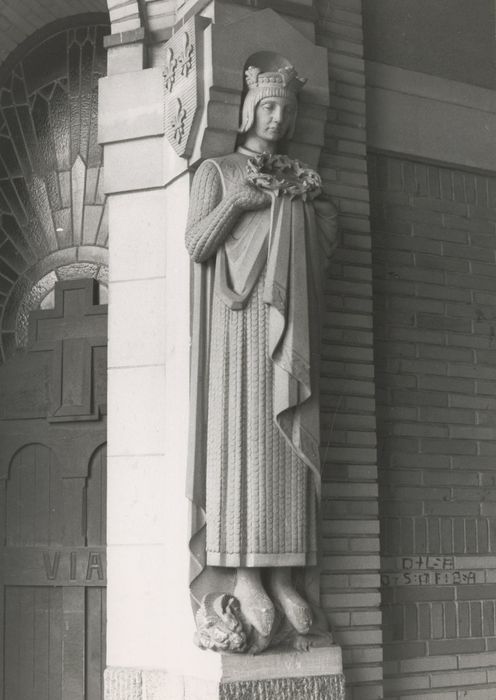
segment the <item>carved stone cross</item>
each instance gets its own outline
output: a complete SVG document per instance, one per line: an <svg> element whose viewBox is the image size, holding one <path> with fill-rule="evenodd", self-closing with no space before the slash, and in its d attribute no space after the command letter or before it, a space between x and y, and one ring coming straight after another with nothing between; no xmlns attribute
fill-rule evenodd
<svg viewBox="0 0 496 700"><path fill-rule="evenodd" d="M98 296L98 285L95 279L78 279L58 283L55 288L55 308L48 310L40 310L31 313L29 323L28 351L53 351L50 408L48 420L52 422L91 420L98 420L99 414L92 404L92 386L93 348L106 345L107 329L106 306L96 303Z"/></svg>

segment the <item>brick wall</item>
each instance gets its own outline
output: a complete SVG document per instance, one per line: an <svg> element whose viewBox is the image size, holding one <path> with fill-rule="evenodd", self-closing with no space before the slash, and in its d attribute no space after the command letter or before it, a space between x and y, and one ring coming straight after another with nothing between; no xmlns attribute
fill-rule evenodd
<svg viewBox="0 0 496 700"><path fill-rule="evenodd" d="M342 646L348 694L354 700L378 700L383 699L380 596L379 591L379 541L372 320L372 277L365 125L365 84L363 52L362 12L360 0L321 0L315 3L318 12L317 43L328 48L331 101L326 129L326 143L319 166L325 188L339 209L341 243L333 258L326 296L321 392L324 472L323 508L325 545L324 572L322 582L324 600L337 642Z"/></svg>
<svg viewBox="0 0 496 700"><path fill-rule="evenodd" d="M381 539L385 653L385 697L406 700L494 700L496 696L496 411L496 177L374 154L369 157L373 233L375 349L377 382L381 515Z"/></svg>

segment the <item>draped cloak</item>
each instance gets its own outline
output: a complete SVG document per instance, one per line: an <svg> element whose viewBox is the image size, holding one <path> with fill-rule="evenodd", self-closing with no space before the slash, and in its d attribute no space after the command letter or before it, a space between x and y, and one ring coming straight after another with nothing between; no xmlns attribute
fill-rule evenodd
<svg viewBox="0 0 496 700"><path fill-rule="evenodd" d="M322 275L325 263L335 244L335 215L325 218L317 215L313 204L302 197L273 196L271 208L244 212L210 260L194 264L191 375L190 431L187 494L191 504L190 587L195 609L204 593L212 591L232 592L234 571L236 566L301 566L310 570L317 562L315 522L320 500L321 484L319 454L319 407L318 392ZM236 322L236 314L252 315L255 308L256 321L265 325L257 330L267 356L266 375L261 377L262 385L268 376L270 380L270 415L261 418L267 421L271 445L275 444L282 460L287 466L304 472L306 509L302 500L298 507L306 512L308 536L297 553L270 550L263 554L237 551L207 552L206 528L221 528L215 517L215 511L226 507L226 494L220 493L207 522L207 481L219 478L210 432L221 432L223 420L231 434L237 432L238 423L230 416L217 415L218 408L211 396L224 383L223 364L223 323ZM216 166L224 197L237 189L245 182L246 155L240 152L208 161ZM247 342L246 333L256 333L256 325L250 321L242 327L239 344ZM294 514L289 503L278 531L287 529ZM268 502L267 512L257 511L256 518L260 523L275 517ZM252 368L243 355L238 361L240 375ZM213 442L228 462L222 450L225 437ZM235 480L246 481L242 463ZM226 404L231 414L237 409L231 398ZM238 439L239 446L246 442L246 436ZM265 487L262 480L257 488L262 492ZM208 490L216 494L215 485Z"/></svg>

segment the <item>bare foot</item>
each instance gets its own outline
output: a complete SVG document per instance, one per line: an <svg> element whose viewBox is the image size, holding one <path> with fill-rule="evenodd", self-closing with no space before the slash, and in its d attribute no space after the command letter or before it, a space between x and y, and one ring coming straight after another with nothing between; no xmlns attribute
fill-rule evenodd
<svg viewBox="0 0 496 700"><path fill-rule="evenodd" d="M270 572L269 585L269 591L274 601L280 605L290 623L299 634L307 634L310 630L312 623L312 615L310 607L302 597L298 594L293 585L291 575L291 569L286 567L272 568Z"/></svg>
<svg viewBox="0 0 496 700"><path fill-rule="evenodd" d="M275 615L275 610L273 604L262 585L259 568L244 568L242 567L237 569L235 588L233 594L239 601L242 614L248 624L252 625L260 636L264 638L269 637L274 623Z"/></svg>

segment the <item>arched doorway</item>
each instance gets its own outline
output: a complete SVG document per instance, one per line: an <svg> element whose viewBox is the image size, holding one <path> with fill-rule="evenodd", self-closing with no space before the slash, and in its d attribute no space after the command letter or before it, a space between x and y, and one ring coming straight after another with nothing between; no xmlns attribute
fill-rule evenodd
<svg viewBox="0 0 496 700"><path fill-rule="evenodd" d="M88 24L88 17L74 18L62 29L59 22L38 34L36 42L28 40L24 54L19 48L0 70L0 360L4 361L26 342L27 319L29 312L41 305L45 308L53 302L51 293L57 280L94 276L105 288L107 263L107 209L103 186L102 150L97 141L98 80L106 73L106 57L102 40L108 29L101 19Z"/></svg>
<svg viewBox="0 0 496 700"><path fill-rule="evenodd" d="M0 367L0 591L0 618L5 634L0 639L0 699L5 700L101 700L105 646L106 412L106 342L107 306L98 304L98 284L92 279L77 279L58 283L55 288L55 308L33 312L30 317L28 346Z"/></svg>
<svg viewBox="0 0 496 700"><path fill-rule="evenodd" d="M102 700L105 641L106 420L107 252L106 200L103 191L102 153L97 141L97 85L107 66L102 37L109 32L102 16L84 16L53 25L26 42L0 69L0 626L0 700Z"/></svg>

